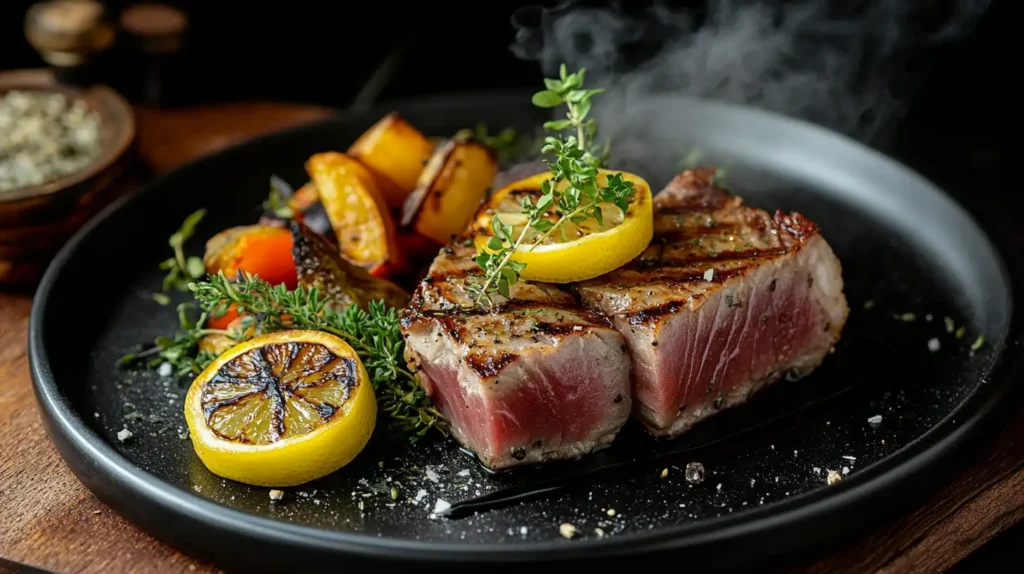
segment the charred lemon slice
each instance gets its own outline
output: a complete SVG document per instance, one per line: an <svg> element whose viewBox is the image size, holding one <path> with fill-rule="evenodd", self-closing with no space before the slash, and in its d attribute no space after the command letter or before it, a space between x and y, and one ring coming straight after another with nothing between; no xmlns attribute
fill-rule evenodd
<svg viewBox="0 0 1024 574"><path fill-rule="evenodd" d="M298 485L331 473L350 462L366 445L375 426L376 400L368 375L353 349L339 337L319 331L293 330L259 336L231 348L216 359L193 382L186 397L185 414L195 451L206 467L218 476L253 485L278 487Z"/></svg>
<svg viewBox="0 0 1024 574"><path fill-rule="evenodd" d="M641 254L653 238L653 220L652 197L649 184L643 179L633 174L611 170L599 170L597 180L599 186L605 186L610 175L622 174L624 181L631 182L635 193L625 213L612 203L600 203L602 216L600 221L592 217L578 223L566 222L545 237L533 228L528 229L523 245L513 254L512 259L527 265L520 274L523 279L554 283L565 283L589 279L614 270ZM523 197L533 197L534 201L542 195L541 185L551 177L550 173L543 173L514 182L495 192L478 213L471 229L478 250L494 253L487 245L493 236L492 219L497 217L503 224L513 226L512 238L519 238L529 220L522 212ZM550 210L546 217L553 225L558 219L558 215ZM557 189L565 189L568 183L562 180Z"/></svg>

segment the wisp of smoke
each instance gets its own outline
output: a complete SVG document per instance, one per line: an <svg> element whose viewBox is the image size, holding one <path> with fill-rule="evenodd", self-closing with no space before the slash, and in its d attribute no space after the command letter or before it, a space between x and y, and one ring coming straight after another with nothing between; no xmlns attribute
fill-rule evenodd
<svg viewBox="0 0 1024 574"><path fill-rule="evenodd" d="M521 58L538 61L547 78L555 75L563 61L572 69L588 68L588 85L609 88L595 100L595 112L606 134L615 129L613 111L640 104L647 95L674 93L753 106L811 121L876 145L885 139L926 70L928 51L967 36L987 9L991 0L951 0L945 3L898 0L831 1L827 0L709 0L701 7L686 9L670 6L668 2L563 2L554 8L528 7L512 16L518 37L511 48ZM924 12L913 7L927 5Z"/></svg>

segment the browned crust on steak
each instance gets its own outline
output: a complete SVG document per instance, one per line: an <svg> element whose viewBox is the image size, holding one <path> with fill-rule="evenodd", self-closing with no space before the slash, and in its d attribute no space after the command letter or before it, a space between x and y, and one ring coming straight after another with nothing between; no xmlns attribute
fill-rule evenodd
<svg viewBox="0 0 1024 574"><path fill-rule="evenodd" d="M529 348L546 345L553 346L566 337L588 334L597 329L615 333L609 319L598 313L581 307L572 294L553 285L540 283L520 282L511 287L511 300L494 295L495 307L485 310L473 302L466 289L470 282L482 280L480 271L473 258L476 249L463 240L455 240L442 249L424 280L416 288L410 304L400 314L401 328L406 333L430 329L437 324L452 343L467 346L466 364L484 380L495 378ZM415 365L415 356L406 358Z"/></svg>
<svg viewBox="0 0 1024 574"><path fill-rule="evenodd" d="M693 310L723 285L766 262L797 252L819 233L817 225L799 213L768 212L745 205L742 199L715 185L716 167L706 167L683 172L675 177L654 199L654 237L649 247L633 261L601 277L574 285L573 289L594 309L606 315L619 315L633 325L659 321L685 307ZM707 276L708 269L713 269L711 276Z"/></svg>

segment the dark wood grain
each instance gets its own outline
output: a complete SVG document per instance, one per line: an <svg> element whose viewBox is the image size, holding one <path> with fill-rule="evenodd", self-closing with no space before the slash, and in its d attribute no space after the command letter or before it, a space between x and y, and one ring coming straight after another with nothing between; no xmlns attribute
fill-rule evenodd
<svg viewBox="0 0 1024 574"><path fill-rule="evenodd" d="M31 299L27 295L0 294L0 557L10 561L56 572L215 572L215 567L195 561L150 538L96 500L72 474L44 434L32 394L25 345ZM850 544L839 552L791 571L814 573L871 572L933 572L945 570L1024 517L1024 407L1020 407L1003 430L970 462L969 466L922 507ZM139 109L139 154L151 169L158 173L262 132L324 117L330 110L312 107L266 103L253 103L172 111Z"/></svg>

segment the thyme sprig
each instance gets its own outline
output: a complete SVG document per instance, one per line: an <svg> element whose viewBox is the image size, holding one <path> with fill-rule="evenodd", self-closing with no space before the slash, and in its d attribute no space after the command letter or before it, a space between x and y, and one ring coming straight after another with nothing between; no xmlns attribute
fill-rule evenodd
<svg viewBox="0 0 1024 574"><path fill-rule="evenodd" d="M171 374L178 376L199 374L216 357L207 351L197 351L200 340L207 335L224 335L235 339L239 335L233 331L205 328L208 313L201 313L197 319L191 319L190 312L196 308L193 302L185 302L177 306L180 330L172 337L164 336L157 337L151 347L138 353L130 353L121 357L119 363L123 367L129 367L144 360L149 368L157 368L164 364L169 365Z"/></svg>
<svg viewBox="0 0 1024 574"><path fill-rule="evenodd" d="M354 304L340 312L328 305L329 299L315 288L300 286L290 291L282 284L273 286L257 277L241 272L233 281L221 273L188 285L201 312L199 321L189 322L182 318L182 330L173 338L159 338L154 349L121 359L123 365L152 356L151 365L166 361L180 374L197 373L215 358L201 352L194 358L190 358L200 339L207 334L223 334L239 343L261 334L290 329L308 329L331 333L345 340L357 353L369 375L376 394L379 410L388 414L396 429L420 438L432 428L445 430L442 414L433 406L415 375L403 365L404 342L400 333L397 312L382 301L371 302L366 312ZM232 304L243 318L235 331L210 330L203 327L207 318L223 316Z"/></svg>
<svg viewBox="0 0 1024 574"><path fill-rule="evenodd" d="M188 290L187 286L192 281L201 277L205 274L205 270L202 259L196 256L185 257L183 249L183 244L194 235L195 230L206 214L206 209L200 209L188 216L177 231L169 237L168 242L173 252L173 256L159 263L159 269L169 272L162 281L162 292L153 294L153 299L162 305L170 304L170 298L165 294L173 289L183 292Z"/></svg>
<svg viewBox="0 0 1024 574"><path fill-rule="evenodd" d="M607 154L607 144L602 151L592 145L598 131L596 120L588 117L592 106L591 98L605 90L584 88L585 68L570 75L563 63L558 79L545 79L546 90L536 93L531 101L539 107L552 108L565 104L567 108L566 118L545 122L545 129L557 132L570 131L570 135L562 137L546 137L542 153L553 153L554 159L546 162L551 170L552 177L541 184L541 196L535 201L529 195L521 200L522 214L528 218L523 228L516 237L513 226L502 222L497 216L491 219L493 235L486 246L492 253L482 249L474 259L483 272L483 282L472 282L467 289L476 304L482 307L492 307L494 293L510 299L510 287L518 282L525 265L511 258L519 250L531 251L543 243L556 231L561 231L565 240L564 223L571 222L578 225L592 218L603 226L602 203L612 203L625 213L635 192L631 182L624 179L621 173L609 176L605 186L599 186L597 175ZM546 216L554 212L554 221Z"/></svg>

